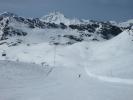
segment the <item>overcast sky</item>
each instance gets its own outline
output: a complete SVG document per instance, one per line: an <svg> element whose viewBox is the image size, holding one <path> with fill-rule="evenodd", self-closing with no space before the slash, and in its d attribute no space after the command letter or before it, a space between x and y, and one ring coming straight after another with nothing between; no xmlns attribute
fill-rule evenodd
<svg viewBox="0 0 133 100"><path fill-rule="evenodd" d="M109 20L124 21L129 19L133 19L133 0L0 0L0 13L6 11L15 13L21 16L30 17L40 17L53 11L58 11L62 13L66 16L71 18L75 17L79 18L101 20Z"/></svg>

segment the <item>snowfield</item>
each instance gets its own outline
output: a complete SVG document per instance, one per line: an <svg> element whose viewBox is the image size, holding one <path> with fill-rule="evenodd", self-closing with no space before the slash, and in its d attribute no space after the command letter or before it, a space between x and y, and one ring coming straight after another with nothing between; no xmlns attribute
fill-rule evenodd
<svg viewBox="0 0 133 100"><path fill-rule="evenodd" d="M49 29L43 30L39 29L37 30L27 30L29 34L25 37L20 37L18 38L24 41L22 43L16 46L11 46L11 47L6 44L0 45L0 54L4 52L6 53L6 57L0 56L0 100L132 100L133 98L133 52L132 54L133 48L133 31L125 31L110 40L104 41L88 41L78 42L74 44L70 45L51 45L48 41L52 35L57 33L66 34L70 31L68 30L63 30ZM60 38L56 40L53 40L62 43L70 40ZM12 37L6 42L17 41L18 37ZM77 35L75 30L69 34L73 34Z"/></svg>
<svg viewBox="0 0 133 100"><path fill-rule="evenodd" d="M119 84L110 83L102 81L97 80L88 76L84 69L81 67L75 67L71 68L65 67L57 67L53 68L51 72L47 74L48 73L50 69L40 66L33 64L29 64L17 62L5 61L0 61L0 100L119 100L117 99L124 100L132 100L133 96L133 89L132 85L123 84L119 83ZM81 75L79 78L79 74Z"/></svg>

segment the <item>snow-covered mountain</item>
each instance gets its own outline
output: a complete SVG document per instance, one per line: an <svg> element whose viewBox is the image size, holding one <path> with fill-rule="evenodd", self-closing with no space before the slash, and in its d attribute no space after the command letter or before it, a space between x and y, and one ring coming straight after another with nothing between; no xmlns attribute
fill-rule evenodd
<svg viewBox="0 0 133 100"><path fill-rule="evenodd" d="M119 23L118 26L124 28L129 28L133 27L133 19L132 19L128 20L129 21Z"/></svg>
<svg viewBox="0 0 133 100"><path fill-rule="evenodd" d="M90 47L86 47L86 48L90 48L90 50L94 51L94 55L96 55L95 60L99 57L104 57L101 55L105 55L104 56L108 53L110 48L111 52L108 54L113 54L114 55L115 50L120 47L121 49L122 44L126 43L125 45L131 42L131 46L130 48L132 48L132 41L128 42L124 41L126 40L122 40L120 41L119 39L115 40L114 39L121 36L122 33L122 39L130 36L127 35L128 31L133 32L130 30L126 30L122 29L116 25L111 24L111 22L85 21L88 23L64 25L66 24L64 23L58 23L58 24L52 20L53 22L44 22L37 18L33 18L31 19L20 17L14 14L7 12L0 15L1 40L0 43L0 52L2 55L4 51L8 55L5 57L0 57L0 59L6 59L15 61L19 59L20 61L29 62L34 62L39 64L43 62L44 61L52 65L52 60L51 60L53 53L55 49L55 45L60 47L57 49L61 49L60 53L68 52L67 55L60 54L58 55L63 55L58 57L59 59L63 62L59 62L60 64L64 63L62 60L64 59L72 64L69 65L73 66L78 61L76 60L71 63L67 57L69 55L76 55L73 57L79 58L79 62L81 60L81 56L77 56L79 52L88 51L77 48L78 45L87 42L90 44L85 44L91 46L91 41L94 46ZM57 13L56 12L55 18L58 14L64 18L63 14ZM114 44L118 44L113 50L109 47L112 47L116 45ZM104 51L101 51L103 47L108 48ZM129 47L124 47L124 49L127 48L126 52L129 50ZM49 14L53 17L55 13ZM75 50L79 50L76 54ZM100 45L96 45L94 44L98 44L98 41ZM105 42L105 45L103 44L101 42ZM69 54L69 52L74 52L71 54L72 53ZM78 47L85 48L81 46L80 46ZM108 41L113 41L112 43ZM62 48L66 48L62 50ZM66 58L62 58L65 56ZM106 52L106 54L103 53Z"/></svg>
<svg viewBox="0 0 133 100"><path fill-rule="evenodd" d="M69 19L65 17L62 13L58 12L54 12L52 13L51 13L48 15L43 16L41 19L41 21L44 21L45 22L58 24L63 23L66 25L77 24L81 24L81 21L77 19Z"/></svg>
<svg viewBox="0 0 133 100"><path fill-rule="evenodd" d="M77 41L88 40L95 40L99 41L100 40L109 39L117 35L122 32L122 29L119 27L112 24L108 22L103 22L83 20L71 19L73 20L65 18L64 15L58 12L52 13L49 14L51 15L46 15L46 16L40 19L38 18L24 18L8 12L6 12L0 15L0 30L1 40L5 40L11 37L12 36L24 36L28 34L30 34L28 30L32 31L30 30L42 29L40 30L44 29L44 33L45 33L45 29L55 29L55 30L59 29L63 31L68 31L68 33L73 33L74 30L77 34L78 32L78 36L76 36L73 34L65 34L61 37L66 38L67 38L71 40ZM62 34L58 32L57 34L59 35ZM57 36L58 35L54 36L57 37ZM50 41L52 41L51 39Z"/></svg>
<svg viewBox="0 0 133 100"><path fill-rule="evenodd" d="M117 25L112 24L114 23L109 22L105 22L91 21L93 20L87 21L88 20L84 21L86 23L80 23L76 24L76 23L71 24L67 24L65 23L65 19L69 20L70 23L71 21L71 20L64 17L64 15L60 13L49 13L51 14L44 17L49 20L49 21L47 21L37 18L24 18L12 13L6 12L0 15L0 37L1 37L0 41L0 45L1 47L0 52L6 51L10 52L10 48L14 48L18 51L17 55L22 54L23 55L24 51L28 52L33 50L35 49L35 52L40 51L39 53L43 52L42 53L41 55L46 55L45 52L41 51L35 48L42 48L41 50L44 50L44 47L48 47L48 51L50 46L51 50L52 49L51 45L54 46L54 45L65 46L71 45L75 43L86 42L94 42L98 41L100 42L104 41L109 40L118 36L122 33L121 32L126 30L126 27L123 29ZM15 57L16 52L15 50L11 50L11 51L15 51L8 54L9 55L10 55L12 60L21 59L16 55ZM44 59L41 59L37 58L39 60L36 60L36 55L38 57L38 53L36 53L35 57L32 57L33 56L32 54L31 58L35 59L33 61L41 63ZM59 22L59 19L61 23L56 23L57 19ZM30 56L30 55L25 55L27 59L27 56L30 57ZM20 58L25 60L25 57L23 56L24 58ZM51 19L52 17L51 22L50 22L50 17ZM2 57L1 59L6 59ZM53 18L56 19L56 20L53 20ZM28 61L29 58L26 60Z"/></svg>
<svg viewBox="0 0 133 100"><path fill-rule="evenodd" d="M132 21L124 22L127 25L110 21L108 22L104 22L89 20L67 19L63 14L56 12L45 16L41 18L25 18L9 12L6 12L0 15L0 100L62 100L116 100L132 100L133 96L133 60L132 62L133 56L133 36Z"/></svg>

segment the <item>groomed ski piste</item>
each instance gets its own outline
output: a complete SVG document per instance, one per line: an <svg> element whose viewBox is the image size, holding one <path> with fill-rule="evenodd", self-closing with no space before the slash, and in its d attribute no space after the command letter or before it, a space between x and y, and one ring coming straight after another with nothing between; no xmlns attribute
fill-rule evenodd
<svg viewBox="0 0 133 100"><path fill-rule="evenodd" d="M86 72L87 72L88 76L102 81L115 83L126 84L133 85L133 79L125 79L117 77L113 77L105 76L97 75L90 72L89 72L87 68L85 68Z"/></svg>
<svg viewBox="0 0 133 100"><path fill-rule="evenodd" d="M94 79L88 76L83 68L78 67L76 68L57 67L53 69L51 73L48 76L47 73L49 69L42 70L40 66L32 64L22 63L8 61L1 61L1 65L0 70L1 70L0 77L1 86L0 87L0 99L5 100L45 100L43 99L50 100L89 100L87 99L96 100L101 100L106 99L111 100L115 100L119 99L123 100L128 99L126 100L131 100L133 91L131 85L126 85L120 84L108 83ZM78 74L81 74L80 78L79 78Z"/></svg>
<svg viewBox="0 0 133 100"><path fill-rule="evenodd" d="M42 42L41 40L36 44L32 44L34 40L38 38L37 36L33 38L30 37L29 41L31 42L31 46L26 46L25 44L21 44L17 46L11 47L7 47L5 43L5 45L0 45L1 52L6 49L7 57L0 57L1 61L0 62L0 100L132 100L133 98L133 52L132 54L133 48L133 31L125 31L110 40L98 42L97 41L89 42L85 41L66 46L58 46L50 45L46 42ZM39 38L43 32L41 31Z"/></svg>
<svg viewBox="0 0 133 100"><path fill-rule="evenodd" d="M118 36L111 40L107 42L106 43L103 47L105 49L104 53L102 49L102 51L98 50L102 48L102 46L96 46L95 46L98 53L98 54L97 57L99 54L102 56L98 56L101 57L104 59L104 62L99 62L97 66L97 63L96 66L93 68L91 68L92 70L89 69L86 64L86 66L85 69L88 75L89 76L97 79L103 81L116 83L127 84L133 85L132 73L132 69L133 70L131 66L133 65L132 61L133 55L131 53L133 49L132 48L132 42L129 41L133 41L133 32L131 31L125 31ZM118 49L120 53L120 54L113 52L115 49L117 53ZM109 59L108 58L113 61L107 61ZM105 52L107 52L109 53L107 54L107 56ZM93 65L89 64L87 65L91 66ZM100 65L102 67L99 67L99 63ZM102 44L97 44L100 45ZM96 47L100 47L98 48ZM127 49L128 47L128 51ZM100 58L100 60L102 59ZM103 53L105 54L102 54ZM109 62L111 63L108 63Z"/></svg>

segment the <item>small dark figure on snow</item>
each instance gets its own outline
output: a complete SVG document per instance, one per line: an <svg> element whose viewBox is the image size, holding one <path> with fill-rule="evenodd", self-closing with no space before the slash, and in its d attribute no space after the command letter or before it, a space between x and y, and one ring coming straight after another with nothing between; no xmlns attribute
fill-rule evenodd
<svg viewBox="0 0 133 100"><path fill-rule="evenodd" d="M2 56L6 56L6 52L4 50L2 53Z"/></svg>
<svg viewBox="0 0 133 100"><path fill-rule="evenodd" d="M81 74L79 74L78 76L80 79L81 75Z"/></svg>

